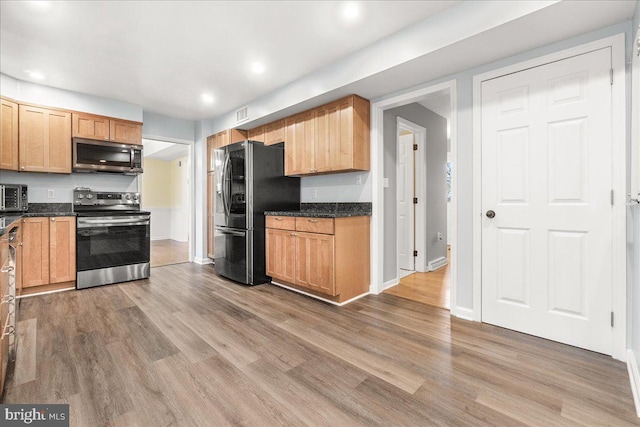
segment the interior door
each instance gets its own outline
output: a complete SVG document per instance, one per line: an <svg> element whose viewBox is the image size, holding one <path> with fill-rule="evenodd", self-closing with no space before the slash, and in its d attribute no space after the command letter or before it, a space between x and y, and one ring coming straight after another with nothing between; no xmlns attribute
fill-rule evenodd
<svg viewBox="0 0 640 427"><path fill-rule="evenodd" d="M485 322L611 355L612 331L610 320L612 280L612 220L611 191L612 187L611 88L610 84L611 50L607 48L482 82L482 195L483 217L482 242L482 318Z"/></svg>
<svg viewBox="0 0 640 427"><path fill-rule="evenodd" d="M415 240L415 207L413 200L415 196L414 186L414 153L413 149L414 139L414 133L403 134L398 135L398 161L397 178L398 182L397 189L398 195L397 199L398 241L398 252L399 268L402 270L411 271L415 271L415 260L414 256Z"/></svg>

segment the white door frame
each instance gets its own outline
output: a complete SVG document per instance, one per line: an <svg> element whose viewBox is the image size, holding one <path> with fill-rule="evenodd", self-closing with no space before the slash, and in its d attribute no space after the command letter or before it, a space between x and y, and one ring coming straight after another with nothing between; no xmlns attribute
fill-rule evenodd
<svg viewBox="0 0 640 427"><path fill-rule="evenodd" d="M189 262L194 262L195 250L195 215L194 217L196 196L195 187L195 180L196 176L195 171L195 154L194 150L195 146L194 141L179 139L175 138L147 135L143 134L141 139L154 140L184 145L188 145L188 152L189 174L188 172L190 190L189 201L189 209L188 216L189 220L188 231L188 240ZM138 175L137 182L138 192L142 192L142 184L140 175Z"/></svg>
<svg viewBox="0 0 640 427"><path fill-rule="evenodd" d="M398 141L400 129L405 129L414 133L414 143L418 145L417 152L414 170L415 184L414 191L415 195L418 199L418 203L415 207L414 248L418 253L414 260L414 271L419 272L426 272L426 223L426 208L427 204L426 191L426 142L426 128L423 127L401 117L397 117L396 124L396 152L398 152L399 145ZM401 278L398 258L397 263L398 269L398 280ZM399 226L398 222L397 233L397 239L400 239ZM396 179L397 189L400 181Z"/></svg>
<svg viewBox="0 0 640 427"><path fill-rule="evenodd" d="M451 231L452 236L450 288L450 303L452 315L457 315L456 295L457 281L457 206L458 202L457 191L457 101L456 80L454 79L382 100L371 104L371 163L372 195L371 238L371 251L370 255L371 267L371 279L370 292L377 295L384 290L384 273L383 269L384 261L384 161L384 111L396 107L419 101L427 95L449 89L451 110L450 129L452 176L452 223Z"/></svg>
<svg viewBox="0 0 640 427"><path fill-rule="evenodd" d="M626 159L625 60L625 34L619 34L596 41L474 76L473 81L473 254L473 320L481 322L481 293L482 289L481 262L482 213L481 200L482 177L481 164L481 85L484 81L599 49L610 47L612 54L613 79L612 92L612 185L615 192L615 203L613 207L613 229L612 308L616 320L613 329L612 358L625 361L626 355L626 232L626 186L627 172Z"/></svg>

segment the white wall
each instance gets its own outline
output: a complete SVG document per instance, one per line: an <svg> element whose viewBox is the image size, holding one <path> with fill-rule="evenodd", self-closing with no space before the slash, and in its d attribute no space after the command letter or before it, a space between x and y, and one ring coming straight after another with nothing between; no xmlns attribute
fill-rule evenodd
<svg viewBox="0 0 640 427"><path fill-rule="evenodd" d="M351 172L345 173L305 177L301 177L301 202L313 203L320 202L371 202L372 198L371 179L370 172Z"/></svg>
<svg viewBox="0 0 640 427"><path fill-rule="evenodd" d="M144 138L160 140L171 142L193 142L195 138L195 122L187 120L175 118L155 113L144 111L143 118L143 127L142 132Z"/></svg>

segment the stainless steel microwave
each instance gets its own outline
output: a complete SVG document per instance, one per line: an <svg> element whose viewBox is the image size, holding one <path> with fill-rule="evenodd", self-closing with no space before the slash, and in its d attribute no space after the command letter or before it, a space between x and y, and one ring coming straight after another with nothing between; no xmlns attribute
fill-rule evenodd
<svg viewBox="0 0 640 427"><path fill-rule="evenodd" d="M0 184L0 212L16 212L27 211L28 207L28 188L26 185L16 184Z"/></svg>
<svg viewBox="0 0 640 427"><path fill-rule="evenodd" d="M142 153L143 147L139 145L126 144L88 139L75 137L73 140L73 172L101 172L118 173L128 175L136 175L143 172L143 158Z"/></svg>

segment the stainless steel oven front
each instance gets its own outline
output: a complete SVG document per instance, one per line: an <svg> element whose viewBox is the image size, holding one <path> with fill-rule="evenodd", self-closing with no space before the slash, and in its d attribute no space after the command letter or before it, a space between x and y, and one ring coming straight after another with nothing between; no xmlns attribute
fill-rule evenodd
<svg viewBox="0 0 640 427"><path fill-rule="evenodd" d="M150 214L145 212L129 212L125 213L107 212L100 214L79 214L77 218L77 274L76 287L79 289L108 284L148 278L150 273Z"/></svg>

